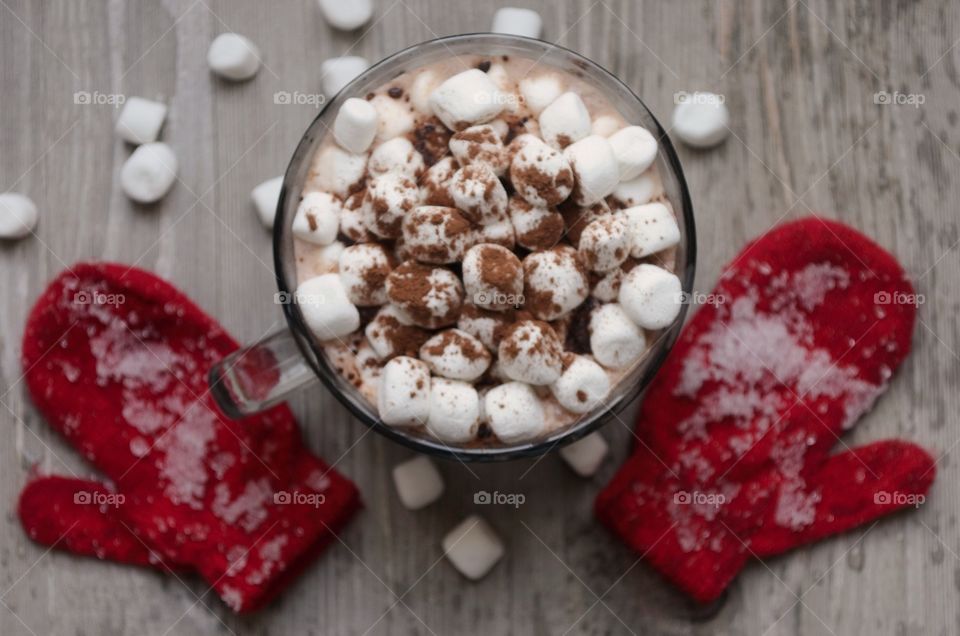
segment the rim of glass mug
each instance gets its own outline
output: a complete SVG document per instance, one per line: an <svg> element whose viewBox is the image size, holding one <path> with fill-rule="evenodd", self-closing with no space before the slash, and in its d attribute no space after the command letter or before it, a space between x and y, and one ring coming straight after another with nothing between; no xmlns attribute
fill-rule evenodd
<svg viewBox="0 0 960 636"><path fill-rule="evenodd" d="M285 171L273 233L275 273L281 298L293 299L297 281L291 225L312 158L331 127L337 108L349 97L367 94L400 74L446 58L465 55L499 56L514 55L536 59L537 64L574 75L599 89L628 122L644 126L658 137L660 145L657 162L666 197L678 213L681 241L676 253L675 272L679 276L685 299L691 294L695 269L696 243L692 204L679 160L666 132L641 99L617 77L594 62L565 47L526 37L485 33L474 33L442 37L413 45L378 62L348 84L326 104L304 133ZM609 399L571 425L529 442L484 446L452 446L411 429L387 426L380 420L376 408L328 362L320 341L308 330L296 302L281 302L290 330L279 335L286 347L271 346L272 354L281 349L292 351L288 341L293 339L299 359L289 364L302 367L304 360L315 377L365 425L403 445L432 455L469 461L493 461L535 456L576 440L602 427L643 392L675 343L688 308L685 302L673 324L660 331L643 360L616 384ZM236 409L236 395L224 389L223 381L238 382L227 377L222 368L211 372L212 393L230 416L242 416L246 411ZM277 404L304 383L304 368L289 369L292 381L262 401L257 410ZM280 377L287 372L280 368Z"/></svg>

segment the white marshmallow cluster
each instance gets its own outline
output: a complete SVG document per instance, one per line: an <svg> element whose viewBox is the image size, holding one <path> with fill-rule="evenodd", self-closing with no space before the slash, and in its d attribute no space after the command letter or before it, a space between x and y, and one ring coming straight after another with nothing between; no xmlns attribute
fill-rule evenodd
<svg viewBox="0 0 960 636"><path fill-rule="evenodd" d="M452 380L475 381L486 371L491 362L490 354L481 342L473 336L458 329L448 329L435 334L422 345L420 351L420 359L427 363L433 373Z"/></svg>
<svg viewBox="0 0 960 636"><path fill-rule="evenodd" d="M431 379L429 369L425 363L415 358L404 356L398 356L387 362L382 369L378 392L378 407L381 420L391 426L415 426L425 424L429 416L431 407Z"/></svg>
<svg viewBox="0 0 960 636"><path fill-rule="evenodd" d="M297 304L308 327L321 340L335 339L348 334L358 329L360 324L359 310L350 302L339 274L330 273L307 279L298 286L295 293Z"/></svg>
<svg viewBox="0 0 960 636"><path fill-rule="evenodd" d="M462 130L472 125L487 122L495 118L502 110L502 100L497 87L487 75L478 69L471 69L448 78L431 93L429 100L433 113L451 130Z"/></svg>
<svg viewBox="0 0 960 636"><path fill-rule="evenodd" d="M587 413L600 405L610 392L610 381L606 371L594 361L584 356L567 354L561 375L550 385L551 393L564 408L574 413L581 414Z"/></svg>
<svg viewBox="0 0 960 636"><path fill-rule="evenodd" d="M378 306L388 302L384 283L391 269L389 256L383 246L375 243L362 243L349 246L344 249L339 258L339 272L348 297L353 304L360 306Z"/></svg>
<svg viewBox="0 0 960 636"><path fill-rule="evenodd" d="M553 329L547 323L536 321L521 321L512 326L499 344L498 359L504 374L511 379L533 385L548 385L556 381L561 376L563 346Z"/></svg>
<svg viewBox="0 0 960 636"><path fill-rule="evenodd" d="M342 204L338 198L326 192L310 192L303 197L297 209L292 225L292 232L298 239L319 245L329 245L335 241L339 231Z"/></svg>

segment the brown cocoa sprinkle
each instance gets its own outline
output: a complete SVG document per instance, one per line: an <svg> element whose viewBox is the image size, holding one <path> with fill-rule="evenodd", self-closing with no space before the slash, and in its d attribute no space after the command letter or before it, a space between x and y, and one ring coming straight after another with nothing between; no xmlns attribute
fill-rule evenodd
<svg viewBox="0 0 960 636"><path fill-rule="evenodd" d="M491 357L490 353L479 343L471 338L467 338L456 330L451 329L446 331L441 332L439 340L428 347L422 349L422 353L435 356L441 356L448 346L452 345L458 349L467 360L472 361L483 359L489 361Z"/></svg>
<svg viewBox="0 0 960 636"><path fill-rule="evenodd" d="M463 293L456 293L451 297L452 303L447 314L438 319L427 305L428 296L432 293L449 291L449 285L445 284L438 286L431 280L431 274L435 268L414 261L408 260L392 271L388 277L387 292L391 301L401 307L416 323L427 324L438 322L442 324L453 324L460 312Z"/></svg>
<svg viewBox="0 0 960 636"><path fill-rule="evenodd" d="M367 101L371 101L375 96L375 94L371 92L366 94L365 98Z"/></svg>
<svg viewBox="0 0 960 636"><path fill-rule="evenodd" d="M394 86L388 89L387 93L390 97L394 99L398 99L403 96L404 92L402 88Z"/></svg>
<svg viewBox="0 0 960 636"><path fill-rule="evenodd" d="M502 246L484 245L479 248L479 260L480 278L484 283L493 287L504 294L518 294L520 290L516 289L518 281L522 281L522 266L518 258L511 252Z"/></svg>
<svg viewBox="0 0 960 636"><path fill-rule="evenodd" d="M487 60L479 63L476 68L480 70L485 73L488 72L491 67L491 61Z"/></svg>
<svg viewBox="0 0 960 636"><path fill-rule="evenodd" d="M421 346L431 335L429 331L415 326L404 325L392 315L382 315L379 319L375 337L384 337L390 345L391 353L389 357L400 356L417 357ZM422 388L422 381L420 381L417 388Z"/></svg>
<svg viewBox="0 0 960 636"><path fill-rule="evenodd" d="M591 354L589 328L590 316L593 309L599 305L598 301L592 297L588 297L580 306L576 308L572 314L568 330L566 341L566 349L575 353L584 354Z"/></svg>
<svg viewBox="0 0 960 636"><path fill-rule="evenodd" d="M578 390L576 393L576 397L579 402L584 403L586 402L588 397L586 393L582 390Z"/></svg>
<svg viewBox="0 0 960 636"><path fill-rule="evenodd" d="M422 156L426 165L431 166L448 154L448 149L451 133L437 118L433 117L427 120L412 132L409 137L414 147Z"/></svg>
<svg viewBox="0 0 960 636"><path fill-rule="evenodd" d="M568 135L564 134L557 135L557 142L560 148L565 148L572 143L572 139Z"/></svg>
<svg viewBox="0 0 960 636"><path fill-rule="evenodd" d="M314 232L318 229L318 224L316 218L314 214L307 212L306 216L310 232Z"/></svg>

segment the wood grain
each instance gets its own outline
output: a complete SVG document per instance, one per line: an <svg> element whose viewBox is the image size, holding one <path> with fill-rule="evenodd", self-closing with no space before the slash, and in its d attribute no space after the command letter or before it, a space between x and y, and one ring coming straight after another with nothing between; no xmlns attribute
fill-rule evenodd
<svg viewBox="0 0 960 636"><path fill-rule="evenodd" d="M347 52L377 59L425 38L489 28L491 3L444 0L377 0L377 19L364 33L335 33L325 25L312 0L276 3L218 0L1 0L0 5L0 190L22 191L38 201L43 216L36 238L0 246L0 487L5 515L0 534L0 634L620 634L952 634L960 631L960 557L958 448L960 265L958 220L960 5L942 0L876 3L863 0L731 1L523 0L545 16L545 38L580 51L624 78L666 122L677 90L709 89L724 94L732 114L732 136L713 152L680 151L695 204L700 242L697 290L709 291L720 267L749 239L780 221L817 211L860 227L898 255L924 295L913 353L888 393L846 443L896 436L917 440L941 456L938 483L922 509L747 569L714 608L692 608L592 520L592 499L628 452L630 413L604 429L614 455L594 480L578 480L556 456L498 466L443 465L448 491L440 503L416 514L402 510L392 490L390 467L410 453L365 430L324 390L315 386L293 400L311 447L360 484L367 508L336 545L273 606L252 618L234 617L198 582L50 553L27 541L14 517L15 500L33 461L46 470L87 475L90 469L37 417L20 382L19 341L27 310L47 280L73 261L104 258L138 264L173 280L242 339L254 339L280 326L280 311L268 301L274 290L269 236L257 222L248 198L252 186L279 173L315 110L311 105L275 105L275 91L318 93L320 61ZM162 98L172 109L162 137L178 151L182 180L160 205L131 205L118 190L117 171L130 150L113 136L114 107L73 103L77 91ZM478 584L466 584L440 556L439 537L473 509L474 491L523 492L524 506L482 510L508 544L508 557ZM209 76L204 57L212 36L227 30L243 33L260 45L266 65L249 84L228 84ZM877 91L922 95L921 106L875 104Z"/></svg>

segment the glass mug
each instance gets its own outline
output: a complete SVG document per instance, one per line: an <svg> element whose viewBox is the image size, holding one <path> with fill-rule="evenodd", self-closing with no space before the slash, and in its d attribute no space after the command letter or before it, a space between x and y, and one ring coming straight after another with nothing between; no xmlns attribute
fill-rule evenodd
<svg viewBox="0 0 960 636"><path fill-rule="evenodd" d="M307 327L296 302L282 302L289 327L227 356L210 370L211 391L221 409L232 418L240 418L279 404L297 389L317 378L362 422L385 436L418 451L469 461L499 460L538 455L587 435L611 419L645 389L677 339L687 308L685 303L675 321L660 333L642 360L612 388L609 399L571 425L534 441L493 446L451 446L415 429L392 427L380 421L376 405L370 403L328 360L319 341ZM692 290L696 247L692 205L676 152L662 127L635 93L611 73L571 50L542 41L523 37L481 33L445 37L417 44L388 57L361 74L329 101L305 132L285 172L273 233L275 270L281 298L293 298L297 283L292 223L313 156L331 127L341 104L351 96L363 96L405 72L458 55L517 56L537 60L537 65L574 75L598 89L627 122L643 126L655 134L661 144L657 163L666 196L677 214L681 235L674 267L686 298Z"/></svg>

